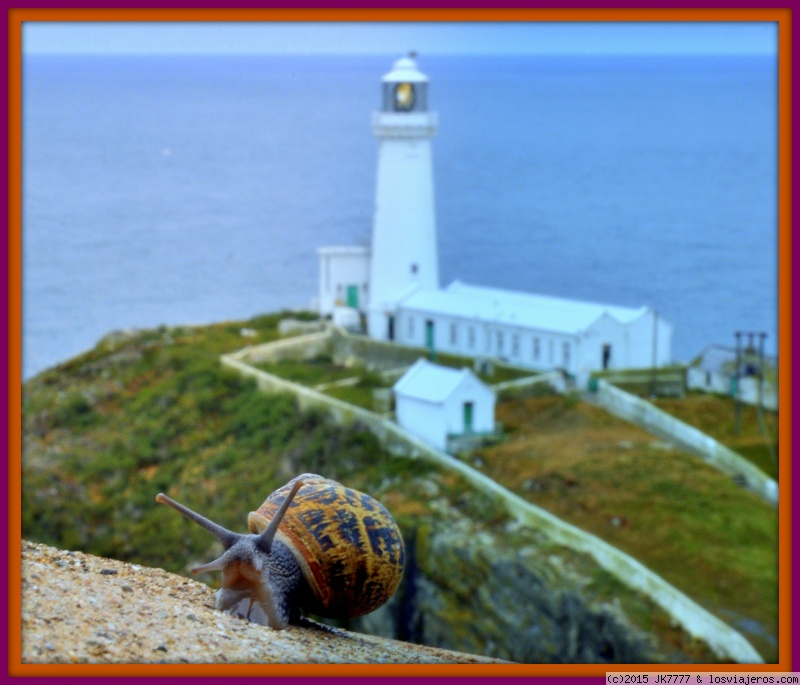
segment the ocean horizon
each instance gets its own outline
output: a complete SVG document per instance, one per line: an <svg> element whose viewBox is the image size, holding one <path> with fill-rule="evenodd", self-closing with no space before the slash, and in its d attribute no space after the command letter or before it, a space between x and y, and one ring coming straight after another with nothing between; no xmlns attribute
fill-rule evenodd
<svg viewBox="0 0 800 685"><path fill-rule="evenodd" d="M368 243L373 213L377 148L369 117L380 105L380 80L397 56L49 56L23 57L23 380L87 349L112 330L242 319L287 308L308 308L317 291L317 247ZM567 57L422 55L417 62L430 79L430 106L439 116L439 131L432 141L441 285L457 279L470 283L623 306L652 306L673 325L673 357L686 363L712 343L733 346L735 330L765 331L767 353L777 353L777 66L775 58L752 56Z"/></svg>

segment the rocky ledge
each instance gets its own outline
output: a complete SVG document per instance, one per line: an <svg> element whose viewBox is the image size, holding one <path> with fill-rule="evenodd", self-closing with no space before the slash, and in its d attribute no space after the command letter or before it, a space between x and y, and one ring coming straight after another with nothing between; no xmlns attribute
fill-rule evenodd
<svg viewBox="0 0 800 685"><path fill-rule="evenodd" d="M22 541L22 662L31 664L68 663L396 663L453 664L508 663L482 657L361 634L313 623L277 631L231 617L213 609L213 590L206 585L164 571Z"/></svg>

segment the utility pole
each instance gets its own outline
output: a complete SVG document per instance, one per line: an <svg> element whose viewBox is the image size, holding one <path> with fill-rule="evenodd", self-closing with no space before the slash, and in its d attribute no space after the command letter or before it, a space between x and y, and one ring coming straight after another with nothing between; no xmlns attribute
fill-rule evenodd
<svg viewBox="0 0 800 685"><path fill-rule="evenodd" d="M657 365L657 352L658 330L658 313L655 308L653 311L653 330L652 353L652 364L651 387L651 398L655 398L656 394L657 380L657 373L656 369Z"/></svg>
<svg viewBox="0 0 800 685"><path fill-rule="evenodd" d="M757 375L758 383L758 394L757 407L760 413L763 407L764 363L764 343L767 333L756 331L736 331L736 365L732 382L735 401L735 424L734 431L736 435L740 435L741 423L741 381L743 375ZM742 340L744 335L748 336L746 347L742 347ZM756 348L755 337L759 337L758 348ZM744 363L746 374L744 374L742 369Z"/></svg>
<svg viewBox="0 0 800 685"><path fill-rule="evenodd" d="M759 384L758 401L759 410L760 412L763 408L764 373L764 348L765 338L767 337L767 333L763 332L759 332Z"/></svg>
<svg viewBox="0 0 800 685"><path fill-rule="evenodd" d="M740 386L741 370L741 340L742 332L736 330L735 334L736 342L736 355L733 390L735 402L735 416L734 435L740 435L741 411Z"/></svg>

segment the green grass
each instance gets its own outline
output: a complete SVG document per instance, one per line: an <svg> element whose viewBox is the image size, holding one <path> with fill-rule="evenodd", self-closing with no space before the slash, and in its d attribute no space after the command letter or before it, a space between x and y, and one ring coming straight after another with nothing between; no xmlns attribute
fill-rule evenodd
<svg viewBox="0 0 800 685"><path fill-rule="evenodd" d="M732 398L702 393L693 393L680 400L660 399L655 402L657 407L684 422L697 428L749 460L773 479L778 477L778 465L775 458L778 454L778 414L764 410L760 417L756 408L749 405L741 404L737 429L737 423L735 402Z"/></svg>
<svg viewBox="0 0 800 685"><path fill-rule="evenodd" d="M256 367L281 378L311 387L322 384L359 376L361 370L334 364L328 356L321 356L307 361L283 360L275 362L263 362L255 364Z"/></svg>
<svg viewBox="0 0 800 685"><path fill-rule="evenodd" d="M735 485L730 479L698 458L676 450L661 450L652 436L585 403L570 405L562 397L509 401L498 405L498 419L512 430L509 441L480 451L486 474L541 507L624 550L725 621L757 624L766 633L777 638L777 511L753 494ZM776 646L758 632L742 632L767 659L777 659Z"/></svg>

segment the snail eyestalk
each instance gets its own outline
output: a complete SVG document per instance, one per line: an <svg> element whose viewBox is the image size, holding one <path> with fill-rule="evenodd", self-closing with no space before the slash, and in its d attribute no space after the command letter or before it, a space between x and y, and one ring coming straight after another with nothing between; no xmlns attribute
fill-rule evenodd
<svg viewBox="0 0 800 685"><path fill-rule="evenodd" d="M267 552L271 551L272 542L279 526L287 510L298 491L304 484L302 481L296 481L291 490L284 500L272 519L269 524L259 536L259 544Z"/></svg>
<svg viewBox="0 0 800 685"><path fill-rule="evenodd" d="M242 536L227 529L184 506L160 492L155 498L157 502L166 504L178 511L186 518L197 523L208 531L218 539L226 550L231 548Z"/></svg>

